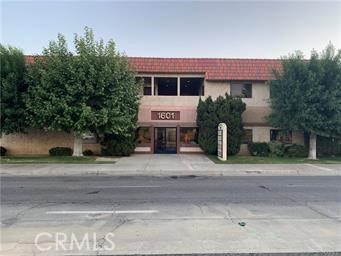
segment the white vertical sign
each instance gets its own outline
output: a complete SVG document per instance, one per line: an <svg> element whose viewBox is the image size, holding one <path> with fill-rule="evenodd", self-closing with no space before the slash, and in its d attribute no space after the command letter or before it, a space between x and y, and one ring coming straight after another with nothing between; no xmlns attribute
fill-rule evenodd
<svg viewBox="0 0 341 256"><path fill-rule="evenodd" d="M227 159L227 127L225 123L221 123L218 125L218 129L217 152L218 158L223 161L226 161Z"/></svg>

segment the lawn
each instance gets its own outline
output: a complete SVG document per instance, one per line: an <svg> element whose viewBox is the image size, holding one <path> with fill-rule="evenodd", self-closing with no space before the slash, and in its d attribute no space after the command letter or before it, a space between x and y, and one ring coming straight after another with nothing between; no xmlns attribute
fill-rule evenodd
<svg viewBox="0 0 341 256"><path fill-rule="evenodd" d="M0 163L3 164L41 164L56 163L77 164L96 164L111 163L115 163L115 161L111 158L106 159L101 157L101 161L97 161L95 160L99 157L91 156L76 157L70 156L17 156L4 156L0 158Z"/></svg>
<svg viewBox="0 0 341 256"><path fill-rule="evenodd" d="M217 156L213 155L211 155L207 156L214 162L218 164L290 164L309 163L332 164L341 164L341 157L326 157L320 158L317 160L309 160L305 158L300 158L278 157L268 157L246 156L228 156L228 160L226 161L222 161L217 158Z"/></svg>

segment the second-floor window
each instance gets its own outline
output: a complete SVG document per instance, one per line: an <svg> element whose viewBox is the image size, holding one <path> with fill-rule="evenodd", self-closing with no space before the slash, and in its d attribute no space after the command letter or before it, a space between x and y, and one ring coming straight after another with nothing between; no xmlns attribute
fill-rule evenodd
<svg viewBox="0 0 341 256"><path fill-rule="evenodd" d="M247 82L241 83L243 82L234 82L236 83L231 83L231 96L245 98L252 98L252 84Z"/></svg>
<svg viewBox="0 0 341 256"><path fill-rule="evenodd" d="M204 78L194 78L190 77L186 78L187 77L181 77L180 80L180 95L183 96L203 96L204 94Z"/></svg>
<svg viewBox="0 0 341 256"><path fill-rule="evenodd" d="M151 78L152 77L136 77L137 82L138 82L142 83L142 87L140 93L140 95L152 95Z"/></svg>
<svg viewBox="0 0 341 256"><path fill-rule="evenodd" d="M154 95L165 96L176 96L177 94L177 78L175 77L155 77L154 80L154 91L155 89Z"/></svg>

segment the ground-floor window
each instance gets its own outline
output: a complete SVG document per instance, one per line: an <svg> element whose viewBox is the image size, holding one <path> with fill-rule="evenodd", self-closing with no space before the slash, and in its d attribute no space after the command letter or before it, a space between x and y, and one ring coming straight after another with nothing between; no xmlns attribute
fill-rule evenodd
<svg viewBox="0 0 341 256"><path fill-rule="evenodd" d="M270 141L279 141L281 142L292 143L292 132L285 132L281 130L277 129L271 129L270 132Z"/></svg>
<svg viewBox="0 0 341 256"><path fill-rule="evenodd" d="M180 141L181 145L197 145L198 143L198 128L194 127L181 127L180 130Z"/></svg>
<svg viewBox="0 0 341 256"><path fill-rule="evenodd" d="M150 128L148 127L139 127L136 132L136 144L139 146L145 145L149 145L151 142Z"/></svg>
<svg viewBox="0 0 341 256"><path fill-rule="evenodd" d="M247 144L252 142L253 140L253 130L251 129L244 129L244 132L242 138L242 144Z"/></svg>
<svg viewBox="0 0 341 256"><path fill-rule="evenodd" d="M98 143L97 138L94 134L84 134L82 137L82 143L85 144L94 144Z"/></svg>

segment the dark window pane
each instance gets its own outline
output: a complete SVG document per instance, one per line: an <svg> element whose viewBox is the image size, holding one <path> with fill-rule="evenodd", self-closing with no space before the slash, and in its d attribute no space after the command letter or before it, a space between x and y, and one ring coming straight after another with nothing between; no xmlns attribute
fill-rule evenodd
<svg viewBox="0 0 341 256"><path fill-rule="evenodd" d="M140 93L143 95L151 95L151 77L136 77L136 81L139 83L142 83L142 87Z"/></svg>
<svg viewBox="0 0 341 256"><path fill-rule="evenodd" d="M203 92L204 80L203 78L180 78L180 95L183 96L201 96Z"/></svg>
<svg viewBox="0 0 341 256"><path fill-rule="evenodd" d="M176 96L177 94L177 78L172 77L166 78L168 77L163 78L160 77L156 78L155 79L155 90L157 93L157 95L164 96L162 95Z"/></svg>
<svg viewBox="0 0 341 256"><path fill-rule="evenodd" d="M83 135L82 138L82 143L85 144L95 144L97 143L97 139L95 135L93 134L85 134L87 135Z"/></svg>
<svg viewBox="0 0 341 256"><path fill-rule="evenodd" d="M148 127L139 127L136 131L136 144L139 145L149 144L151 143L150 128Z"/></svg>
<svg viewBox="0 0 341 256"><path fill-rule="evenodd" d="M143 95L151 95L151 87L145 87L144 85L143 91Z"/></svg>
<svg viewBox="0 0 341 256"><path fill-rule="evenodd" d="M181 127L180 130L180 141L182 145L194 145L198 144L198 128L194 127Z"/></svg>
<svg viewBox="0 0 341 256"><path fill-rule="evenodd" d="M231 96L238 97L247 98L251 98L252 96L252 84L250 83L232 83L231 86Z"/></svg>
<svg viewBox="0 0 341 256"><path fill-rule="evenodd" d="M244 132L242 139L242 144L247 144L253 141L253 133L252 129L245 129Z"/></svg>
<svg viewBox="0 0 341 256"><path fill-rule="evenodd" d="M277 141L289 143L292 143L292 132L290 132L286 133L280 130L276 129L271 129L270 132L270 141Z"/></svg>

